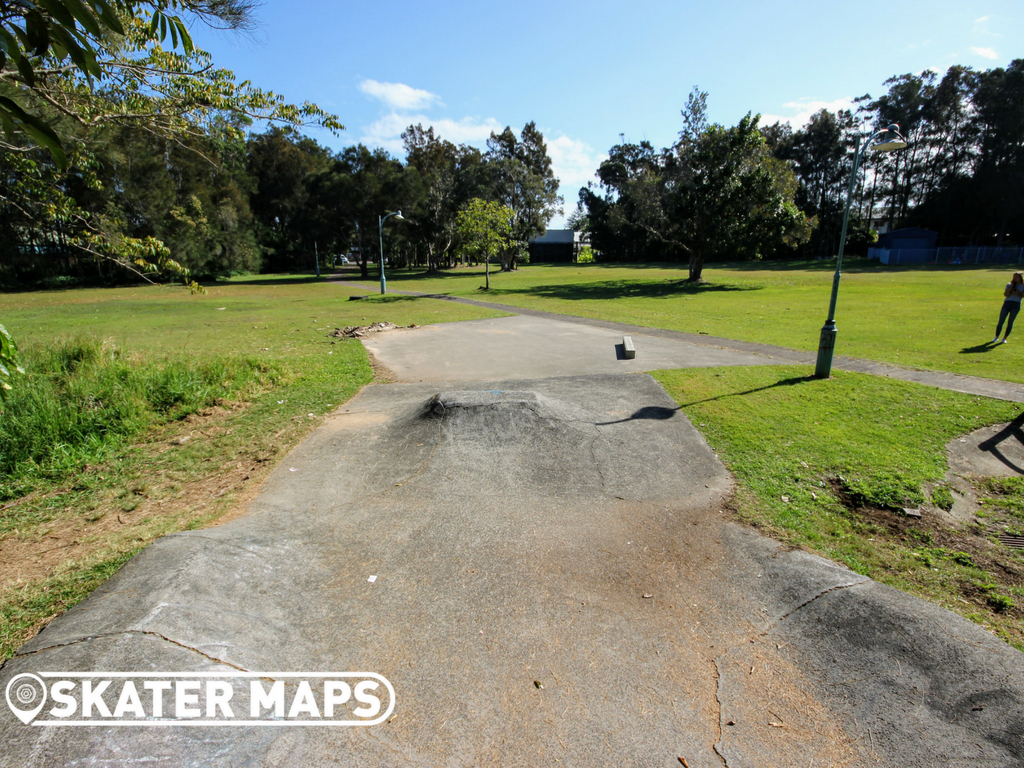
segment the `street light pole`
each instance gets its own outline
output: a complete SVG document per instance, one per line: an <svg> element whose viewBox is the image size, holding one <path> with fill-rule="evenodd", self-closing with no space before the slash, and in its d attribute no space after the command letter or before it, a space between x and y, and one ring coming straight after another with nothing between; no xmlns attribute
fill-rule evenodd
<svg viewBox="0 0 1024 768"><path fill-rule="evenodd" d="M396 216L396 220L404 220L400 210L388 214L382 217L379 216L380 261L380 291L382 295L386 294L386 282L384 261L383 238L383 225L384 221L392 216Z"/></svg>
<svg viewBox="0 0 1024 768"><path fill-rule="evenodd" d="M836 268L833 280L828 316L820 333L819 346L814 377L826 379L830 377L837 332L835 316L841 273L842 261L856 176L864 152L869 148L877 152L886 152L906 148L907 141L900 135L898 124L891 124L886 129L875 132L862 146L859 135L856 140L854 160L848 187ZM875 139L879 140L872 144Z"/></svg>

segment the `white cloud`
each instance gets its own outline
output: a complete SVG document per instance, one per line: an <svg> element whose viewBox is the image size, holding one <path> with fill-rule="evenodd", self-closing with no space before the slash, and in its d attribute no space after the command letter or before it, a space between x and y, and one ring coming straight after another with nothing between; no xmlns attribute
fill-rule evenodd
<svg viewBox="0 0 1024 768"><path fill-rule="evenodd" d="M400 83L384 83L368 79L361 82L359 86L360 90L369 95L380 100L392 109L411 110L422 109L435 103L440 103L440 97L428 91L414 88Z"/></svg>
<svg viewBox="0 0 1024 768"><path fill-rule="evenodd" d="M762 126L768 126L778 122L786 122L796 129L803 127L808 121L811 116L822 109L827 109L834 113L843 110L853 110L856 106L851 98L843 98L827 102L804 99L783 104L787 108L796 113L791 115L762 114L760 124Z"/></svg>
<svg viewBox="0 0 1024 768"><path fill-rule="evenodd" d="M974 23L977 24L983 23L987 21L991 17L987 15L977 18Z"/></svg>
<svg viewBox="0 0 1024 768"><path fill-rule="evenodd" d="M580 187L595 179L596 171L602 161L607 160L607 155L597 153L586 143L572 139L567 136L546 139L548 153L552 161L552 169L562 187ZM571 209L575 204L575 199L567 203Z"/></svg>
<svg viewBox="0 0 1024 768"><path fill-rule="evenodd" d="M461 120L431 118L422 114L402 114L391 112L368 126L360 140L367 144L381 147L395 154L402 154L404 150L400 134L411 125L421 124L424 128L433 127L435 134L441 138L456 144L482 145L492 132L501 132L505 127L493 118L482 119L467 116Z"/></svg>
<svg viewBox="0 0 1024 768"><path fill-rule="evenodd" d="M993 60L998 58L998 54L992 47L971 47L970 50L974 53L987 59Z"/></svg>

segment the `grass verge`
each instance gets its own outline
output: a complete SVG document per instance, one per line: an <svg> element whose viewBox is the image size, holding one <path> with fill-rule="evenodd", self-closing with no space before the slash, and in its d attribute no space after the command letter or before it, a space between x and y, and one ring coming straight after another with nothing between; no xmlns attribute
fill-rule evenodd
<svg viewBox="0 0 1024 768"><path fill-rule="evenodd" d="M1019 414L1020 405L844 371L827 381L812 378L813 369L799 366L670 370L654 374L736 477L735 515L783 541L838 561L857 572L935 602L987 627L1019 649L1024 650L1024 552L1000 544L995 535L1024 528L1020 481L988 480L978 489L984 504L977 524L959 527L948 524L937 510L947 505L945 444L956 437L983 426L1012 420ZM919 520L905 516L901 508L922 506L925 515Z"/></svg>
<svg viewBox="0 0 1024 768"><path fill-rule="evenodd" d="M501 314L437 300L372 296L351 302L347 297L365 292L302 277L263 276L210 286L208 295L192 297L179 289L155 287L0 295L0 315L21 344L30 373L8 406L0 442L0 628L0 659L6 659L50 620L88 595L132 556L162 534L216 524L238 514L274 466L330 412L374 378L361 343L327 336L333 328L388 320L402 326L494 316ZM77 335L70 342L53 342L72 329Z"/></svg>

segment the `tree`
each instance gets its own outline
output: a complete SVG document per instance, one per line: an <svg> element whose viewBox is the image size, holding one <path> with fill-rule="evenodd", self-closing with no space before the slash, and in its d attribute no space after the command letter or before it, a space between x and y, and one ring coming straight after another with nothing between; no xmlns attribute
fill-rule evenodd
<svg viewBox="0 0 1024 768"><path fill-rule="evenodd" d="M0 195L6 218L20 238L45 243L50 251L72 249L96 259L110 261L140 274L169 270L183 275L189 272L159 240L131 238L116 219L82 209L67 193L75 175L96 189L102 182L93 150L104 126L132 127L196 153L211 130L220 125L239 140L243 122L255 118L297 124L313 121L337 129L337 120L314 105L292 106L275 94L236 82L231 72L213 67L208 54L193 47L184 19L174 14L179 11L215 25L239 28L249 22L249 0L15 0L0 3L0 120L5 136L1 143L8 171ZM45 146L55 166L40 156L35 146ZM173 51L160 46L169 36ZM240 118L224 122L226 112Z"/></svg>
<svg viewBox="0 0 1024 768"><path fill-rule="evenodd" d="M789 167L772 157L763 136L757 128L758 117L748 114L732 129L713 124L694 137L684 135L674 149L669 165L669 174L673 182L667 192L667 208L677 225L675 234L689 258L689 281L701 281L704 261L709 256L732 256L757 259L780 248L794 245L809 235L806 219L793 202L796 187L795 178Z"/></svg>
<svg viewBox="0 0 1024 768"><path fill-rule="evenodd" d="M581 201L586 209L594 247L604 254L630 260L671 260L686 258L689 262L689 281L701 281L704 261L710 257L755 259L792 248L808 237L811 225L793 202L798 182L789 164L773 157L764 135L758 128L758 117L749 114L731 129L706 121L706 95L695 90L682 113L684 126L676 145L656 152L649 142L613 146L597 173L606 193L601 197L592 188L581 190Z"/></svg>
<svg viewBox="0 0 1024 768"><path fill-rule="evenodd" d="M834 113L824 109L813 115L804 127L796 131L780 130L779 124L762 130L774 157L792 164L799 185L794 200L797 205L816 225L806 247L816 256L832 257L837 251L843 217L853 149L859 125L850 111L844 110ZM866 235L866 223L861 221L855 207L846 245L856 237L862 241Z"/></svg>
<svg viewBox="0 0 1024 768"><path fill-rule="evenodd" d="M412 213L408 218L407 230L426 248L428 272L432 272L449 263L449 258L457 233L456 220L458 212L474 196L480 193L479 184L482 155L477 149L464 145L457 146L435 135L433 129L415 125L408 128L402 135L407 154L406 171L410 196L402 209Z"/></svg>
<svg viewBox="0 0 1024 768"><path fill-rule="evenodd" d="M509 207L496 202L475 198L457 215L457 228L461 241L461 249L478 260L483 260L485 264L485 290L489 290L489 264L491 259L499 256L511 246L514 236L515 212Z"/></svg>
<svg viewBox="0 0 1024 768"><path fill-rule="evenodd" d="M508 246L500 253L503 271L514 268L517 253L526 251L528 240L545 232L547 223L561 208L562 198L557 195L558 181L554 176L543 136L532 121L525 125L519 137L508 127L500 134L492 133L487 142L488 150L484 157L494 198L513 211L512 238Z"/></svg>
<svg viewBox="0 0 1024 768"><path fill-rule="evenodd" d="M254 187L250 200L253 213L259 225L261 241L265 249L264 262L269 271L285 271L296 267L299 260L308 255L308 265L312 265L313 244L308 237L309 176L325 171L331 164L331 153L315 141L298 133L290 127L271 126L265 133L251 137L247 147L247 168Z"/></svg>

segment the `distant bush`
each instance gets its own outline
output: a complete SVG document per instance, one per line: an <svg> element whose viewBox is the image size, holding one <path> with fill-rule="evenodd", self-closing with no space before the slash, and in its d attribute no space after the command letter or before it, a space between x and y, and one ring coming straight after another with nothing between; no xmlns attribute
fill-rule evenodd
<svg viewBox="0 0 1024 768"><path fill-rule="evenodd" d="M592 263L595 261L593 249L589 246L584 246L580 251L577 257L577 263Z"/></svg>
<svg viewBox="0 0 1024 768"><path fill-rule="evenodd" d="M85 464L102 462L128 440L154 424L175 420L227 400L251 397L278 382L280 369L249 357L201 359L185 356L151 361L99 341L76 339L23 349L21 358L27 374L9 394L0 423L0 499L11 498L26 492L34 477L54 479Z"/></svg>

